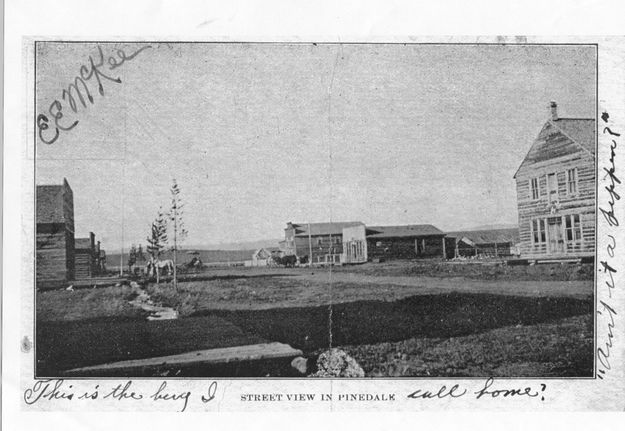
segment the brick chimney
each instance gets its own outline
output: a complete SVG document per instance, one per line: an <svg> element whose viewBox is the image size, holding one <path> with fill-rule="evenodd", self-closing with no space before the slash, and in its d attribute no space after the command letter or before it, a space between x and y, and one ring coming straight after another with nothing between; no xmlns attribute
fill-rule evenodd
<svg viewBox="0 0 625 431"><path fill-rule="evenodd" d="M550 104L551 116L551 120L553 121L558 120L557 104L555 101L551 101Z"/></svg>

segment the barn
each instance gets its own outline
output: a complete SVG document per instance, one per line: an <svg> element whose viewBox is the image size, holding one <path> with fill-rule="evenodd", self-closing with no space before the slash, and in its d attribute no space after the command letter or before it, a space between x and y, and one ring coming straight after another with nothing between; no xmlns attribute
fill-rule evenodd
<svg viewBox="0 0 625 431"><path fill-rule="evenodd" d="M409 259L430 258L438 257L441 258L446 258L446 250L445 233L432 225L428 224L419 224L417 225L387 226L367 226L366 231L367 250L369 260Z"/></svg>
<svg viewBox="0 0 625 431"><path fill-rule="evenodd" d="M546 259L580 259L594 256L595 248L595 229L596 177L595 170L596 138L596 125L594 119L580 118L559 118L556 102L550 102L551 117L546 121L514 176L516 183L521 257L535 260Z"/></svg>
<svg viewBox="0 0 625 431"><path fill-rule="evenodd" d="M518 255L519 235L519 228L506 228L504 229L487 229L468 231L463 231L447 232L448 238L453 238L453 257L457 258L466 257L491 258L508 257Z"/></svg>
<svg viewBox="0 0 625 431"><path fill-rule="evenodd" d="M36 285L38 289L45 289L61 287L66 283L74 278L75 273L74 260L74 214L73 191L65 178L62 185L37 185L36 190Z"/></svg>

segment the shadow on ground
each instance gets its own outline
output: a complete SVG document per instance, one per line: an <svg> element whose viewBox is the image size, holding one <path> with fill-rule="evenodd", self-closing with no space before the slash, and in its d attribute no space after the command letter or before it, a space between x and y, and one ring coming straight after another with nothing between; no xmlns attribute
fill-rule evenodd
<svg viewBox="0 0 625 431"><path fill-rule="evenodd" d="M196 350L277 341L286 343L309 354L330 344L330 319L332 323L332 342L333 346L369 344L405 340L413 337L426 338L448 338L472 334L510 325L529 325L592 312L592 299L515 297L498 295L451 293L432 295L419 295L392 302L378 301L362 301L315 307L279 308L264 310L208 310L189 317L171 321L149 322L141 318L106 318L77 321L37 321L36 355L38 377L59 377L63 370L117 361L168 355ZM248 371L227 369L204 375L249 375Z"/></svg>
<svg viewBox="0 0 625 431"><path fill-rule="evenodd" d="M330 342L330 319L332 330L332 342L333 346L364 344L404 340L412 337L429 338L446 338L462 336L510 325L527 325L555 320L566 317L591 313L593 301L569 298L529 297L519 297L484 294L449 293L451 294L418 295L391 302L381 301L361 301L316 307L290 308L280 308L265 310L213 310L197 314L218 316L229 321L246 332L264 338L289 344L307 353L328 346Z"/></svg>

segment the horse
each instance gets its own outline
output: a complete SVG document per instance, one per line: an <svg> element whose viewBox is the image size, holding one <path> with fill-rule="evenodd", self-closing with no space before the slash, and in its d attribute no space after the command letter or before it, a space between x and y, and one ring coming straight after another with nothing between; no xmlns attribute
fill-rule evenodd
<svg viewBox="0 0 625 431"><path fill-rule="evenodd" d="M274 259L278 265L283 265L287 267L293 268L297 262L298 261L297 256L293 255L288 255L278 259L274 258Z"/></svg>
<svg viewBox="0 0 625 431"><path fill-rule="evenodd" d="M173 260L169 259L163 260L159 260L151 259L147 264L147 270L148 276L152 276L156 275L156 271L159 271L159 274L163 274L165 270L167 275L172 275L174 268Z"/></svg>

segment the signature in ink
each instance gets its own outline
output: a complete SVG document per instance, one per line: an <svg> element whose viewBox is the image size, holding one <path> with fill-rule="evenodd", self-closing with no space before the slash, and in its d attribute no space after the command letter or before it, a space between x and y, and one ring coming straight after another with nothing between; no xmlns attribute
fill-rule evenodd
<svg viewBox="0 0 625 431"><path fill-rule="evenodd" d="M68 105L72 113L77 113L80 108L79 103L85 109L88 102L94 105L94 99L88 83L96 82L98 91L101 97L105 95L103 83L107 81L119 84L123 83L120 78L110 76L109 71L115 70L126 62L132 60L143 51L153 47L149 45L143 46L129 55L122 49L117 49L114 55L110 55L107 60L108 67L105 66L105 57L102 47L98 45L96 60L90 54L87 65L81 65L79 73L67 87L62 90L60 99L55 99L48 108L47 113L40 113L37 117L36 123L40 140L46 144L52 144L57 141L61 132L71 131L80 121L66 122L63 108ZM54 132L48 132L53 122Z"/></svg>

